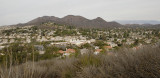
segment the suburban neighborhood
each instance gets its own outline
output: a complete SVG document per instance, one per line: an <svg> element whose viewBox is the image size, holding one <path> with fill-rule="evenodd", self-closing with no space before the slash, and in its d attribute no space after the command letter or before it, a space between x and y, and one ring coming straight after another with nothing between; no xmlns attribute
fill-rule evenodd
<svg viewBox="0 0 160 78"><path fill-rule="evenodd" d="M28 44L33 45L37 52L41 55L48 53L47 51L48 51L46 47L54 47L57 49L52 49L51 51L53 55L58 54L58 56L62 57L69 56L73 55L77 53L80 54L84 54L92 51L94 55L96 55L100 53L112 53L116 50L125 47L132 48L130 49L136 50L143 47L144 46L149 44L153 44L159 41L160 35L160 31L155 29L147 29L143 28L139 29L133 28L117 28L102 30L104 29L83 29L72 27L73 26L56 25L53 23L48 22L43 24L43 25L47 27L42 29L42 28L35 26L30 25L32 26L15 27L11 26L5 27L0 27L0 50L2 50L5 48L10 47L10 44L18 43L22 45ZM2 52L4 51L0 51L0 55L4 55L6 54ZM52 26L54 29L51 30Z"/></svg>

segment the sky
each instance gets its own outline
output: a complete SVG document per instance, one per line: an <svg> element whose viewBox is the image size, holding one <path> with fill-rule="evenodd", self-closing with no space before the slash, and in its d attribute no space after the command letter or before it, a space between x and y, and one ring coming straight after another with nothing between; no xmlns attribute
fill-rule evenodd
<svg viewBox="0 0 160 78"><path fill-rule="evenodd" d="M54 16L62 18L63 17L67 15L78 15L83 16L89 19L93 19L97 17L101 17L107 21L122 20L159 20L160 22L160 0L0 0L0 25L8 25L21 23L25 23L29 21L38 17L45 16Z"/></svg>

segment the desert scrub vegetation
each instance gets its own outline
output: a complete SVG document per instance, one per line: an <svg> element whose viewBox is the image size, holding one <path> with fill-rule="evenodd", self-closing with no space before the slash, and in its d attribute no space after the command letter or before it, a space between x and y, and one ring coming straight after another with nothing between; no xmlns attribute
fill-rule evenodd
<svg viewBox="0 0 160 78"><path fill-rule="evenodd" d="M160 45L155 45L157 46L147 46L141 49L134 51L135 50L126 49L122 49L109 55L105 54L94 55L91 53L86 54L75 57L66 58L62 59L58 59L44 60L36 62L30 62L24 63L20 65L15 65L10 67L6 67L1 65L0 70L0 77L3 78L159 78L160 76Z"/></svg>

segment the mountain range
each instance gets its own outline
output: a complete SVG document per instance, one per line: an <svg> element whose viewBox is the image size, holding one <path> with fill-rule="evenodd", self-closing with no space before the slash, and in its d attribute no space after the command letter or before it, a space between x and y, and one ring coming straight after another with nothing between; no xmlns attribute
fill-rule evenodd
<svg viewBox="0 0 160 78"><path fill-rule="evenodd" d="M18 26L32 25L36 25L39 26L44 27L40 25L42 25L44 23L52 22L57 24L62 25L74 26L78 28L107 28L122 27L126 26L129 27L160 27L160 23L159 21L149 20L151 21L139 20L117 20L117 22L108 22L103 19L100 17L94 18L96 19L91 19L91 20L81 16L69 15L67 16L66 16L62 18L57 17L53 16L44 16L36 18L26 23L20 24L15 25ZM13 26L15 26L14 24Z"/></svg>
<svg viewBox="0 0 160 78"><path fill-rule="evenodd" d="M67 15L69 16L62 17L64 18L60 18L53 16L47 16L39 17L30 21L24 24L27 25L39 25L43 23L49 22L53 22L57 24L66 25L74 26L80 28L105 28L114 27L118 27L122 26L122 25L116 22L108 22L101 18L102 17L98 17L96 18L91 20L81 16Z"/></svg>

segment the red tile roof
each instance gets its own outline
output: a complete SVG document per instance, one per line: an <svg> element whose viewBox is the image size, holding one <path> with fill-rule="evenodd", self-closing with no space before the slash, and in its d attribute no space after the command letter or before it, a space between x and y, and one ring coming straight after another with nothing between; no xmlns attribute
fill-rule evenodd
<svg viewBox="0 0 160 78"><path fill-rule="evenodd" d="M60 51L58 52L63 54L65 52L61 50L58 50Z"/></svg>
<svg viewBox="0 0 160 78"><path fill-rule="evenodd" d="M109 46L104 46L104 48L111 49L113 47Z"/></svg>
<svg viewBox="0 0 160 78"><path fill-rule="evenodd" d="M99 52L103 51L101 50L103 49L97 49L94 51Z"/></svg>
<svg viewBox="0 0 160 78"><path fill-rule="evenodd" d="M63 53L61 54L66 53L73 53L77 52L73 49L68 49L65 51L59 50L59 53Z"/></svg>
<svg viewBox="0 0 160 78"><path fill-rule="evenodd" d="M66 52L69 53L74 53L77 52L73 49L67 49Z"/></svg>

